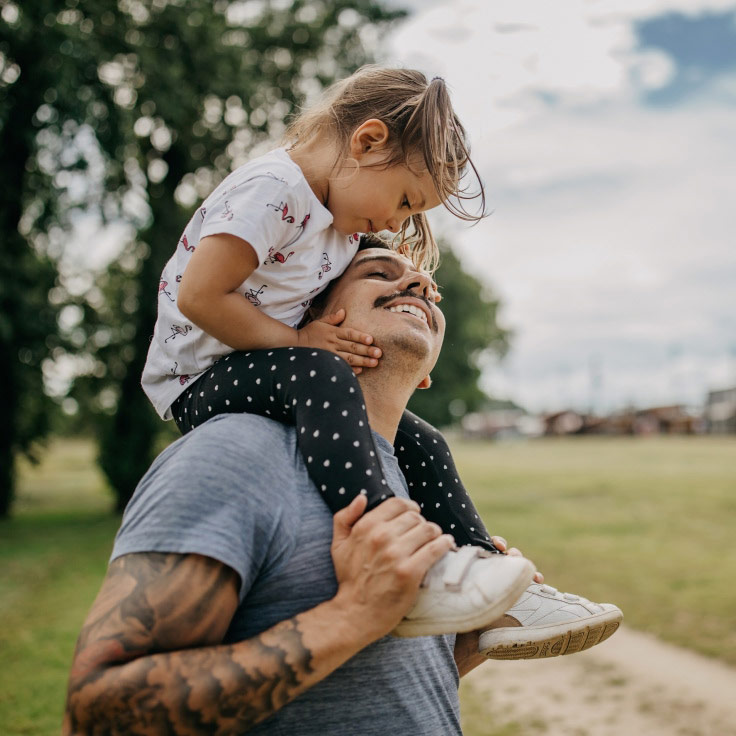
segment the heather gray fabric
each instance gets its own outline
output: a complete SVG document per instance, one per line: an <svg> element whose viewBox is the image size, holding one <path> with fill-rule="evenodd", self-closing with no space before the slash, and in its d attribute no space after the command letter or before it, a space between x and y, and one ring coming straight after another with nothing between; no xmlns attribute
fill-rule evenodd
<svg viewBox="0 0 736 736"><path fill-rule="evenodd" d="M217 559L234 569L241 579L240 603L225 639L230 643L253 636L275 624L332 597L337 589L329 550L332 533L332 515L309 478L296 445L295 429L247 413L217 416L170 446L154 461L127 508L113 548L112 559L128 553L149 551L202 554ZM325 679L248 734L282 734L286 736L382 736L399 733L409 736L449 736L460 733L457 691L458 676L453 657L454 636L403 639L386 636L358 654ZM409 496L389 442L374 434L388 483L397 496Z"/></svg>

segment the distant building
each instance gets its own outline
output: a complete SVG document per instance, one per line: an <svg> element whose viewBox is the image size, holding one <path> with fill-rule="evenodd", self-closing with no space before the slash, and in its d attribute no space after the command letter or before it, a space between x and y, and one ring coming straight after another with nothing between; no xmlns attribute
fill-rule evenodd
<svg viewBox="0 0 736 736"><path fill-rule="evenodd" d="M544 426L544 434L547 436L561 436L584 433L586 416L573 410L564 410L543 416Z"/></svg>
<svg viewBox="0 0 736 736"><path fill-rule="evenodd" d="M711 433L736 433L736 387L726 389L716 390L709 392L706 402L704 413L707 431Z"/></svg>
<svg viewBox="0 0 736 736"><path fill-rule="evenodd" d="M543 418L546 436L587 435L640 435L663 434L694 434L703 432L703 420L698 414L678 405L640 409L630 408L615 413L607 417L600 417L568 410L547 415Z"/></svg>
<svg viewBox="0 0 736 736"><path fill-rule="evenodd" d="M542 436L544 430L544 426L541 420L529 415L523 410L519 408L508 408L504 409L494 409L471 413L464 416L461 424L464 436L470 438L479 438L500 440Z"/></svg>
<svg viewBox="0 0 736 736"><path fill-rule="evenodd" d="M606 420L604 432L608 434L641 435L664 434L698 434L704 431L702 417L696 412L691 411L679 404L641 409L627 409L614 414Z"/></svg>

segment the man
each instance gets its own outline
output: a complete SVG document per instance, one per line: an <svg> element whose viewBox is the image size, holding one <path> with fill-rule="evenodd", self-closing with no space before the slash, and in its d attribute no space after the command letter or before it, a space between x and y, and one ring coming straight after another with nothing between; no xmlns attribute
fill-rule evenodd
<svg viewBox="0 0 736 736"><path fill-rule="evenodd" d="M425 382L443 343L444 320L431 298L431 279L402 256L383 249L362 250L328 294L325 312L346 308L346 324L369 331L385 353L380 366L359 376L369 418L390 485L397 495L366 514L362 495L333 517L309 480L296 447L295 430L253 415L228 415L215 418L164 451L144 478L126 513L105 581L80 636L70 678L64 733L191 734L287 733L292 734L460 734L457 678L484 660L478 653L478 633L405 639L388 636L412 605L427 570L452 547L453 541L420 515L417 504L409 500L390 445L406 403L416 386ZM398 294L425 309L428 319L387 309L393 302L377 298Z"/></svg>

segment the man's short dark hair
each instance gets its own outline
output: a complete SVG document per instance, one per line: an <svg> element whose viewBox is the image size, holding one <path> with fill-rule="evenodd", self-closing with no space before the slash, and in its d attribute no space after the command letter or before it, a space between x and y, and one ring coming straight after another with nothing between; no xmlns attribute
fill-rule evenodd
<svg viewBox="0 0 736 736"><path fill-rule="evenodd" d="M301 328L310 322L320 318L323 314L326 301L328 296L335 281L333 279L324 290L317 295L308 309L298 327ZM361 234L358 248L358 252L368 249L379 248L389 250L393 250L391 243L376 235L371 233Z"/></svg>
<svg viewBox="0 0 736 736"><path fill-rule="evenodd" d="M358 251L375 248L380 248L389 250L393 250L392 246L390 242L372 233L361 234Z"/></svg>

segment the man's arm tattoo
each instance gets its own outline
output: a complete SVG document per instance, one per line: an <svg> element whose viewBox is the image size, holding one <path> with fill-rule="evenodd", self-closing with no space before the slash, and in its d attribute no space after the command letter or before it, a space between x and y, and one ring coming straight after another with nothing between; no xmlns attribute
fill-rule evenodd
<svg viewBox="0 0 736 736"><path fill-rule="evenodd" d="M313 673L311 653L304 643L298 616L283 622L252 639L232 645L220 644L232 614L232 590L237 602L237 575L225 566L207 558L164 554L128 555L112 563L103 588L80 635L69 685L65 732L72 734L239 734L268 717L303 691ZM227 616L215 610L227 589L231 595Z"/></svg>

